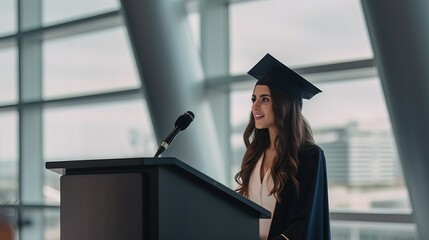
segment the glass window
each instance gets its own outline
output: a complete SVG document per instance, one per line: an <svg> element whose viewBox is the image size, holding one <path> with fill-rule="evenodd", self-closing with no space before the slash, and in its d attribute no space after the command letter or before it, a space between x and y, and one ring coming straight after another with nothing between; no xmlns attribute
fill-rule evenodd
<svg viewBox="0 0 429 240"><path fill-rule="evenodd" d="M330 199L331 210L366 211L411 212L408 192L403 178L401 166L380 82L378 78L371 78L352 81L316 84L323 92L304 104L303 112L312 126L315 140L325 151L327 162Z"/></svg>
<svg viewBox="0 0 429 240"><path fill-rule="evenodd" d="M17 103L17 67L16 46L11 48L0 48L0 105L6 104Z"/></svg>
<svg viewBox="0 0 429 240"><path fill-rule="evenodd" d="M76 36L45 41L43 47L43 94L44 98L53 98L104 92L114 90L119 90L137 88L141 85L136 68L136 66L129 42L127 33L124 27L118 27L116 28L89 33Z"/></svg>
<svg viewBox="0 0 429 240"><path fill-rule="evenodd" d="M17 29L16 18L17 9L16 8L16 0L1 0L0 3L0 36L5 35L11 34L15 33Z"/></svg>
<svg viewBox="0 0 429 240"><path fill-rule="evenodd" d="M410 213L411 209L408 193L404 180L397 150L380 84L378 78L371 78L349 81L322 83L316 84L323 92L317 95L309 101L304 100L303 113L312 127L316 143L324 149L327 161L330 201L330 208L334 211L372 211ZM253 87L247 89L233 90L231 94L231 141L233 161L232 172L236 173L239 169L244 150L242 135L249 118L251 103L250 98Z"/></svg>
<svg viewBox="0 0 429 240"><path fill-rule="evenodd" d="M261 58L268 52L289 66L295 67L299 66L359 59L372 58L373 55L362 10L359 0L342 1L344 0L306 1L266 0L268 1L253 1L231 4L230 11L230 71L234 74L246 72Z"/></svg>
<svg viewBox="0 0 429 240"><path fill-rule="evenodd" d="M146 102L142 99L134 100L74 106L51 107L44 110L44 161L77 160L115 158L142 157L151 157L156 153L157 145L150 117L148 113ZM45 202L52 204L59 204L60 195L59 188L59 175L50 171L46 171L45 177L44 194Z"/></svg>
<svg viewBox="0 0 429 240"><path fill-rule="evenodd" d="M44 160L49 161L99 158L132 157L153 156L156 150L156 141L154 136L152 123L146 106L146 102L140 99L134 100L74 106L53 107L44 109Z"/></svg>
<svg viewBox="0 0 429 240"><path fill-rule="evenodd" d="M347 240L356 240L354 239L364 240L416 240L417 238L416 224L390 223L368 222L335 221L331 221L331 235L332 239Z"/></svg>
<svg viewBox="0 0 429 240"><path fill-rule="evenodd" d="M44 239L47 240L59 240L60 238L60 210L59 208L57 209L44 209Z"/></svg>
<svg viewBox="0 0 429 240"><path fill-rule="evenodd" d="M73 20L79 18L88 17L88 16L116 10L120 8L119 0L75 0L71 1L65 0L42 0L43 24L51 24L59 22L63 22L69 20Z"/></svg>
<svg viewBox="0 0 429 240"><path fill-rule="evenodd" d="M17 115L15 111L0 111L0 204L11 205L16 204L18 201L18 134L17 127L18 123L18 119Z"/></svg>
<svg viewBox="0 0 429 240"><path fill-rule="evenodd" d="M60 212L59 208L54 208L32 207L27 208L23 207L20 212L20 218L30 223L20 227L19 230L19 239L45 240L56 240L60 239Z"/></svg>
<svg viewBox="0 0 429 240"><path fill-rule="evenodd" d="M46 170L45 172L43 190L43 201L45 204L56 205L60 206L60 179L61 175L57 173L50 170Z"/></svg>

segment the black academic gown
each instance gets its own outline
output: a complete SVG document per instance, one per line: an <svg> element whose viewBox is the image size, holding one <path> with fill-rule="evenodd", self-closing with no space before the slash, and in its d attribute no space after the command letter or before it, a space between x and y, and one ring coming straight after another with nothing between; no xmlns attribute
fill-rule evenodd
<svg viewBox="0 0 429 240"><path fill-rule="evenodd" d="M293 184L289 181L280 194L281 202L277 202L274 212L268 238L270 240L285 240L279 234L283 234L291 240L330 240L330 228L328 198L327 181L325 157L322 149L316 145L312 144L306 144L301 149L298 156L299 162L299 167L296 177L299 182L299 196Z"/></svg>

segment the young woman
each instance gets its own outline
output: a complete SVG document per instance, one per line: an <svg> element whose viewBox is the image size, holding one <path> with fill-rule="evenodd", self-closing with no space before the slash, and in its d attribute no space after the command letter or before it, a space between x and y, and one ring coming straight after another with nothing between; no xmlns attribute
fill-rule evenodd
<svg viewBox="0 0 429 240"><path fill-rule="evenodd" d="M235 179L239 185L238 192L272 212L272 219L260 219L260 239L291 240L307 240L330 239L330 229L325 159L323 151L314 143L310 127L301 113L303 98L308 99L321 91L296 73L268 54L247 73L258 80L255 86L252 97L252 106L250 120L243 136L246 148L242 163L241 170L236 174Z"/></svg>

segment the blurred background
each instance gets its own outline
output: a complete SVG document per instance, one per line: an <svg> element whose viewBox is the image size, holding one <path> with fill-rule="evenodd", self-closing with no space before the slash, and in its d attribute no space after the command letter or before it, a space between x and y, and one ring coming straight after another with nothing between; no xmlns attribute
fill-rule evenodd
<svg viewBox="0 0 429 240"><path fill-rule="evenodd" d="M205 0L155 0L171 7L148 3L148 7L160 11L141 10L141 20L129 10L134 4L125 9L119 0L0 0L0 212L15 228L15 240L57 240L60 235L59 207L60 201L60 176L43 168L46 161L114 158L153 157L159 143L174 126L175 117L187 110L196 110L196 121L174 141L192 155L192 136L207 140L215 153L211 159L201 159L202 154L195 153L197 160L188 160L190 165L234 189L233 175L238 171L244 150L242 133L249 118L254 81L246 75L246 71L268 52L318 86L324 92L304 103L303 112L313 129L316 143L324 149L327 160L332 237L336 240L408 240L417 239L417 227L403 171L392 125L377 67L361 1L357 0L241 0L237 1ZM183 55L185 63L193 63L187 55L195 56L199 66L187 81L187 75L171 68ZM184 100L176 104L174 81L183 81L188 85L197 82L200 92L188 89L178 91ZM175 29L166 40L156 38L152 28ZM187 161L188 155L173 147L164 153ZM166 68L158 63L168 57L168 51L175 52ZM171 71L178 75L178 79L168 79L162 73ZM161 46L177 46L178 50L152 46L158 41ZM198 120L213 123L214 129L208 129ZM198 100L207 103L203 107L194 105ZM176 14L174 18L161 15L168 12ZM191 98L183 97L187 94L194 94ZM148 48L153 48L152 54L148 54Z"/></svg>

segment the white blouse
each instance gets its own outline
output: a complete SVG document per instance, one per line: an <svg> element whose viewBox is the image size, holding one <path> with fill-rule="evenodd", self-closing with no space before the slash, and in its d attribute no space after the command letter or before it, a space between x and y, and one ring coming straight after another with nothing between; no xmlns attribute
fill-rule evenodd
<svg viewBox="0 0 429 240"><path fill-rule="evenodd" d="M268 195L272 189L274 185L269 168L264 175L262 182L261 181L261 170L262 162L264 157L264 153L257 163L251 175L249 183L249 199L256 203L260 205L271 212L271 218L273 215L276 203L276 199L275 199L274 195ZM267 240L268 236L272 219L260 219L259 232L260 240Z"/></svg>

